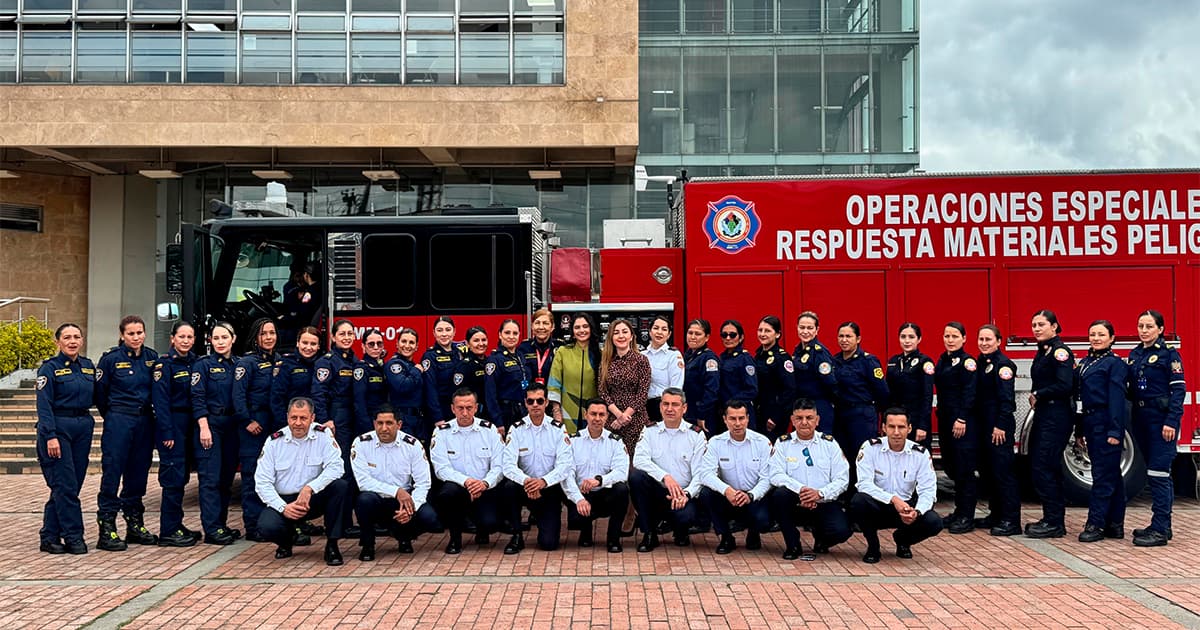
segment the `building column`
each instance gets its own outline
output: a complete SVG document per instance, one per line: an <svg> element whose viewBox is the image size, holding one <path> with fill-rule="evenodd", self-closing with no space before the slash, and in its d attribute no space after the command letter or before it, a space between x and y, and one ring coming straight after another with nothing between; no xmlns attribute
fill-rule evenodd
<svg viewBox="0 0 1200 630"><path fill-rule="evenodd" d="M148 343L152 343L155 333L156 206L157 200L154 181L137 176L92 176L91 181L91 206L89 236L88 313L88 340L87 355L95 360L108 348L116 344L119 337L117 326L125 314L137 314L145 318Z"/></svg>

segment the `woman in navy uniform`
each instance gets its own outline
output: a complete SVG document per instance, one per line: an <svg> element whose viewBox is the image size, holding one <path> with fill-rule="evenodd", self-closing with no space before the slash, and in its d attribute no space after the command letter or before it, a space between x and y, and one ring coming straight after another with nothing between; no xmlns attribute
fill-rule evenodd
<svg viewBox="0 0 1200 630"><path fill-rule="evenodd" d="M233 478L238 465L239 442L239 428L235 419L233 396L234 375L236 366L231 354L236 338L231 324L220 322L213 325L210 337L212 353L196 361L191 374L192 398L192 414L196 421L193 441L199 482L199 500L205 544L229 545L242 536L240 531L230 528L227 523ZM252 478L244 477L242 482L254 485Z"/></svg>
<svg viewBox="0 0 1200 630"><path fill-rule="evenodd" d="M1137 321L1138 335L1142 344L1131 351L1129 359L1128 386L1129 397L1133 402L1133 431L1147 464L1148 483L1152 494L1152 520L1148 527L1134 530L1133 544L1140 546L1162 546L1172 537L1173 484L1170 475L1175 454L1186 389L1183 364L1177 350L1169 347L1163 342L1164 318L1159 311L1151 309L1140 314Z"/></svg>
<svg viewBox="0 0 1200 630"><path fill-rule="evenodd" d="M819 319L814 311L804 311L797 317L797 330L799 342L793 352L794 377L797 398L808 398L815 403L819 419L818 430L825 434L832 434L835 415L833 402L837 397L837 385L836 376L833 370L833 357L828 347L818 341Z"/></svg>
<svg viewBox="0 0 1200 630"><path fill-rule="evenodd" d="M375 415L379 408L388 403L389 394L385 374L386 350L384 337L378 329L372 329L365 332L362 337L364 356L355 366L353 388L357 421L354 431L355 436L373 431Z"/></svg>
<svg viewBox="0 0 1200 630"><path fill-rule="evenodd" d="M321 343L320 333L315 327L303 327L299 332L294 353L286 353L277 360L273 373L270 396L270 409L275 421L273 426L282 427L286 426L287 408L290 401L297 397L311 397L314 369L314 365L320 351Z"/></svg>
<svg viewBox="0 0 1200 630"><path fill-rule="evenodd" d="M756 375L758 380L758 395L755 401L757 424L756 429L773 441L790 430L791 406L795 399L794 368L791 356L782 346L783 342L781 333L782 323L778 317L770 315L762 318L758 324L757 335L760 345L755 354Z"/></svg>
<svg viewBox="0 0 1200 630"><path fill-rule="evenodd" d="M1126 400L1127 364L1111 349L1116 335L1113 325L1108 320L1095 320L1089 327L1088 337L1090 350L1075 368L1075 394L1082 412L1077 430L1078 439L1086 446L1092 469L1092 487L1086 526L1077 539L1081 542L1095 542L1107 538L1124 538L1124 524L1126 501L1120 467L1122 448L1126 427Z"/></svg>
<svg viewBox="0 0 1200 630"><path fill-rule="evenodd" d="M551 312L544 308L534 312L531 324L531 337L520 344L517 351L522 357L525 363L525 371L530 381L546 384L553 361L554 351L560 344L558 340L552 337L554 324Z"/></svg>
<svg viewBox="0 0 1200 630"><path fill-rule="evenodd" d="M190 377L197 356L192 352L195 340L194 328L188 322L178 321L172 327L170 339L171 350L160 356L154 367L152 395L156 424L156 442L159 452L159 465L158 478L162 493L160 512L160 530L158 545L166 547L190 547L200 540L201 533L183 526L183 504L184 490L189 480L186 451L192 446L193 426Z"/></svg>
<svg viewBox="0 0 1200 630"><path fill-rule="evenodd" d="M981 327L978 334L978 348L976 392L972 417L980 434L979 444L986 455L988 474L984 477L992 480L989 516L980 520L976 527L989 527L992 536L1010 536L1020 533L1020 503L1014 467L1015 399L1016 364L1001 351L1001 334L999 328L989 324Z"/></svg>
<svg viewBox="0 0 1200 630"><path fill-rule="evenodd" d="M474 391L479 402L476 416L482 419L492 419L494 411L487 406L486 393L486 366L488 358L488 338L485 330L479 326L475 326L468 329L466 335L466 350L455 367L452 377L452 382L455 388L464 387Z"/></svg>
<svg viewBox="0 0 1200 630"><path fill-rule="evenodd" d="M964 350L965 328L960 322L951 321L944 326L943 341L946 349L940 357L935 368L935 383L938 395L939 442L942 446L942 453L950 453L950 464L953 468L955 484L955 511L947 521L947 530L954 535L973 531L978 492L975 475L979 426L971 414L974 404L978 365L976 360Z"/></svg>
<svg viewBox="0 0 1200 630"><path fill-rule="evenodd" d="M43 362L37 373L37 456L45 480L50 490L50 497L44 507L43 524L40 533L40 551L53 554L87 554L79 493L86 475L94 428L94 420L90 410L93 404L96 375L93 361L79 354L84 344L81 329L77 324L63 323L54 333L59 353Z"/></svg>
<svg viewBox="0 0 1200 630"><path fill-rule="evenodd" d="M151 398L152 370L159 357L154 350L144 345L146 335L144 320L135 314L122 318L119 326L120 344L106 351L97 364L95 395L96 406L105 420L101 437L102 469L97 515L100 530L97 548L110 551L124 551L128 546L118 535L115 522L117 511L123 512L126 522L128 543L157 545L157 538L144 525L144 497L154 448L155 430Z"/></svg>
<svg viewBox="0 0 1200 630"><path fill-rule="evenodd" d="M752 354L743 349L744 329L738 320L726 320L721 324L720 335L724 349L720 357L720 384L716 409L724 409L726 403L732 399L746 403L750 426L757 426L753 402L757 399L759 389L758 384L756 363ZM714 414L710 434L716 435L727 431L720 412Z"/></svg>
<svg viewBox="0 0 1200 630"><path fill-rule="evenodd" d="M457 387L453 382L453 376L459 362L466 352L465 343L454 341L455 327L453 320L448 316L439 316L435 322L433 332L435 344L429 347L420 359L426 382L425 404L427 409L426 417L432 424L454 417L450 409L450 397Z"/></svg>
<svg viewBox="0 0 1200 630"><path fill-rule="evenodd" d="M257 494L253 480L258 458L269 435L282 427L276 424L270 405L270 396L275 365L279 358L275 350L278 339L276 325L271 320L264 318L256 321L252 327L251 348L237 363L234 374L233 399L239 427L239 457L242 480L242 502L243 522L246 529L245 535L248 540L266 542L257 534L257 522L264 506Z"/></svg>
<svg viewBox="0 0 1200 630"><path fill-rule="evenodd" d="M424 374L420 362L416 361L419 338L417 331L410 328L402 328L397 338L397 353L384 365L390 403L401 425L403 431L419 440L424 444L428 444L434 424L423 417L425 388Z"/></svg>
<svg viewBox="0 0 1200 630"><path fill-rule="evenodd" d="M1039 345L1031 367L1032 390L1028 398L1035 414L1030 437L1033 485L1042 499L1043 518L1025 526L1025 535L1036 538L1055 538L1065 536L1065 505L1062 457L1073 431L1073 413L1071 397L1074 384L1072 352L1060 338L1061 328L1055 314L1048 310L1039 310L1032 318L1032 332Z"/></svg>
<svg viewBox="0 0 1200 630"><path fill-rule="evenodd" d="M356 337L353 325L349 320L342 319L335 322L332 332L333 343L330 351L315 361L312 391L317 422L333 429L335 437L342 450L347 473L350 474L349 454L356 423L354 407L353 377L354 367L358 360L352 348Z"/></svg>
<svg viewBox="0 0 1200 630"><path fill-rule="evenodd" d="M708 345L711 333L711 325L706 319L695 319L688 323L686 331L685 372L683 388L688 403L685 418L689 423L702 427L706 432L713 428L717 398L720 386L720 362L717 356Z"/></svg>
<svg viewBox="0 0 1200 630"><path fill-rule="evenodd" d="M853 461L864 442L880 435L879 412L886 407L890 396L884 373L878 358L860 349L861 333L859 324L848 320L838 327L837 339L841 352L834 357L834 371L837 379L839 396L835 403L836 417L833 433L848 461ZM851 466L851 479L855 478L855 469Z"/></svg>
<svg viewBox="0 0 1200 630"><path fill-rule="evenodd" d="M485 366L485 399L490 410L492 423L500 427L508 427L525 416L526 410L524 405L525 389L529 382L525 361L518 349L520 338L519 324L514 319L507 319L502 323L498 333L500 343L487 360Z"/></svg>
<svg viewBox="0 0 1200 630"><path fill-rule="evenodd" d="M901 323L898 333L899 346L902 352L891 357L887 362L886 379L890 394L889 405L907 409L912 427L909 439L929 448L931 441L931 423L935 365L932 358L920 351L919 347L922 337L920 326L911 322ZM943 449L943 458L947 455Z"/></svg>

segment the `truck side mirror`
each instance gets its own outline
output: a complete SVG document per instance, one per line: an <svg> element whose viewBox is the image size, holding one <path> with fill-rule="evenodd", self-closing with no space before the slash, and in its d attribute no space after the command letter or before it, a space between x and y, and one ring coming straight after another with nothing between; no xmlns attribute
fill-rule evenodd
<svg viewBox="0 0 1200 630"><path fill-rule="evenodd" d="M180 318L180 313L179 304L172 302L163 302L156 305L156 315L158 321L167 322L174 321Z"/></svg>
<svg viewBox="0 0 1200 630"><path fill-rule="evenodd" d="M166 245L165 256L165 289L168 294L179 296L183 294L183 248L181 244L175 243Z"/></svg>

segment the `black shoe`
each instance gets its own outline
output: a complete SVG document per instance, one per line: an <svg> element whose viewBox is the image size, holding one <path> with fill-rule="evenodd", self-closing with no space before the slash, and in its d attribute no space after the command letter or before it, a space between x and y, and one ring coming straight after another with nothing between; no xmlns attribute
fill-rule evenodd
<svg viewBox="0 0 1200 630"><path fill-rule="evenodd" d="M243 538L243 534L240 529L226 527L225 529L229 532L229 534L235 541Z"/></svg>
<svg viewBox="0 0 1200 630"><path fill-rule="evenodd" d="M77 540L73 541L66 541L64 545L66 552L73 555L83 555L88 553L88 549L85 542L82 540Z"/></svg>
<svg viewBox="0 0 1200 630"><path fill-rule="evenodd" d="M1117 539L1124 539L1125 535L1124 526L1119 524L1113 524L1105 527L1104 530L1104 535L1106 538Z"/></svg>
<svg viewBox="0 0 1200 630"><path fill-rule="evenodd" d="M203 539L203 534L199 531L191 530L185 526L181 526L179 530L191 537L198 543Z"/></svg>
<svg viewBox="0 0 1200 630"><path fill-rule="evenodd" d="M302 521L299 526L302 533L311 536L321 536L325 534L324 527L313 523L309 521Z"/></svg>
<svg viewBox="0 0 1200 630"><path fill-rule="evenodd" d="M327 566L340 566L344 563L342 555L339 550L337 540L328 540L326 546L324 553L324 559Z"/></svg>
<svg viewBox="0 0 1200 630"><path fill-rule="evenodd" d="M783 552L782 559L787 560L796 560L800 557L802 553L802 549L799 547L789 547Z"/></svg>
<svg viewBox="0 0 1200 630"><path fill-rule="evenodd" d="M305 528L302 526L295 528L295 534L293 540L293 544L296 546L310 546L312 543L312 537L307 533L305 533Z"/></svg>
<svg viewBox="0 0 1200 630"><path fill-rule="evenodd" d="M710 532L711 526L707 524L694 524L689 527L688 532L689 535L694 534L704 534ZM743 527L733 531L740 531L745 528Z"/></svg>
<svg viewBox="0 0 1200 630"><path fill-rule="evenodd" d="M1096 525L1092 524L1087 524L1084 529L1078 536L1078 541L1082 543L1090 543L1099 541L1105 538L1103 529Z"/></svg>
<svg viewBox="0 0 1200 630"><path fill-rule="evenodd" d="M197 544L197 540L182 529L180 529L168 535L158 536L157 545L161 547L191 547Z"/></svg>
<svg viewBox="0 0 1200 630"><path fill-rule="evenodd" d="M514 534L503 550L504 555L511 555L518 554L525 546L524 540L522 534Z"/></svg>
<svg viewBox="0 0 1200 630"><path fill-rule="evenodd" d="M656 533L660 535L664 535L671 532L671 525L668 521L664 520L659 522L656 529Z"/></svg>
<svg viewBox="0 0 1200 630"><path fill-rule="evenodd" d="M731 553L736 549L736 542L731 534L721 535L720 541L715 551L718 554L723 555Z"/></svg>
<svg viewBox="0 0 1200 630"><path fill-rule="evenodd" d="M636 549L638 552L643 553L650 552L660 545L659 540L656 534L645 534Z"/></svg>
<svg viewBox="0 0 1200 630"><path fill-rule="evenodd" d="M292 557L293 553L292 547L278 546L274 554L275 559L284 559Z"/></svg>
<svg viewBox="0 0 1200 630"><path fill-rule="evenodd" d="M1146 535L1149 531L1153 531L1148 527L1144 528L1140 528L1134 529L1132 533L1134 538ZM1171 540L1173 537L1173 528L1167 528L1166 535L1168 540Z"/></svg>
<svg viewBox="0 0 1200 630"><path fill-rule="evenodd" d="M1006 537L1016 535L1022 533L1020 527L1015 523L1011 521L999 521L989 529L989 534L992 536Z"/></svg>
<svg viewBox="0 0 1200 630"><path fill-rule="evenodd" d="M268 542L258 531L257 529L248 529L245 535L245 539L250 542L254 542L259 543Z"/></svg>
<svg viewBox="0 0 1200 630"><path fill-rule="evenodd" d="M974 518L973 521L974 527L978 529L989 529L997 525L997 520L996 522L990 514L989 516L980 518Z"/></svg>
<svg viewBox="0 0 1200 630"><path fill-rule="evenodd" d="M100 531L97 544L97 548L105 551L124 551L128 548L126 542L121 539L117 532L114 520L99 520Z"/></svg>
<svg viewBox="0 0 1200 630"><path fill-rule="evenodd" d="M55 541L41 541L39 548L40 551L54 555L59 555L67 553L66 547L62 543Z"/></svg>
<svg viewBox="0 0 1200 630"><path fill-rule="evenodd" d="M578 546L582 548L589 548L593 546L593 534L590 527L586 527L580 531L578 542Z"/></svg>
<svg viewBox="0 0 1200 630"><path fill-rule="evenodd" d="M949 533L954 534L967 534L975 529L974 517L959 516L952 518L947 528Z"/></svg>
<svg viewBox="0 0 1200 630"><path fill-rule="evenodd" d="M761 536L758 532L752 531L746 535L745 549L752 551L754 551L762 549Z"/></svg>
<svg viewBox="0 0 1200 630"><path fill-rule="evenodd" d="M905 545L897 543L895 555L900 558L905 559L911 559L913 556L910 545Z"/></svg>
<svg viewBox="0 0 1200 630"><path fill-rule="evenodd" d="M414 549L411 540L398 540L398 552L402 554L414 554Z"/></svg>
<svg viewBox="0 0 1200 630"><path fill-rule="evenodd" d="M1036 539L1059 538L1066 536L1066 528L1062 525L1052 525L1044 521L1040 521L1030 525L1025 528L1025 536Z"/></svg>
<svg viewBox="0 0 1200 630"><path fill-rule="evenodd" d="M1168 544L1169 536L1162 532L1147 529L1140 535L1135 535L1132 542L1134 546L1143 547L1148 547L1163 546Z"/></svg>
<svg viewBox="0 0 1200 630"><path fill-rule="evenodd" d="M821 541L814 541L813 550L813 554L825 554L829 553L830 549L829 545ZM798 546L797 549L801 549Z"/></svg>
<svg viewBox="0 0 1200 630"><path fill-rule="evenodd" d="M462 547L461 537L455 537L451 536L445 549L445 554L450 555L456 555L461 553Z"/></svg>
<svg viewBox="0 0 1200 630"><path fill-rule="evenodd" d="M476 545L486 545L490 544L490 535L486 534L476 533L474 541Z"/></svg>
<svg viewBox="0 0 1200 630"><path fill-rule="evenodd" d="M687 547L691 545L690 536L686 533L676 533L673 537L675 546L680 547Z"/></svg>
<svg viewBox="0 0 1200 630"><path fill-rule="evenodd" d="M357 558L361 561L366 562L370 562L375 560L375 548L373 544L371 545L363 545Z"/></svg>
<svg viewBox="0 0 1200 630"><path fill-rule="evenodd" d="M157 545L158 538L146 528L140 515L126 517L127 529L126 542L129 544L147 545L152 546Z"/></svg>
<svg viewBox="0 0 1200 630"><path fill-rule="evenodd" d="M214 534L205 536L204 541L206 544L221 545L230 545L234 543L235 539L230 532L230 531L223 528L218 528Z"/></svg>
<svg viewBox="0 0 1200 630"><path fill-rule="evenodd" d="M868 548L862 559L864 563L873 564L880 562L881 558L881 551L877 548Z"/></svg>
<svg viewBox="0 0 1200 630"><path fill-rule="evenodd" d="M623 553L623 548L619 540L620 539L611 539L607 541L607 549L608 553Z"/></svg>
<svg viewBox="0 0 1200 630"><path fill-rule="evenodd" d="M361 535L361 528L356 525L352 525L345 528L344 535L347 539L348 538L358 539Z"/></svg>

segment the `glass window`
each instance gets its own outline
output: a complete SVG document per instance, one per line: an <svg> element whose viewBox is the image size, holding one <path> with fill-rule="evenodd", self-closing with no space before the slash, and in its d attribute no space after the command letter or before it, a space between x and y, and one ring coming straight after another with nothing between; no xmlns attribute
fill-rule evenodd
<svg viewBox="0 0 1200 630"><path fill-rule="evenodd" d="M765 33L774 31L774 0L731 0L732 25L734 33Z"/></svg>
<svg viewBox="0 0 1200 630"><path fill-rule="evenodd" d="M219 13L235 12L237 9L237 0L188 0L187 7L187 13L192 14Z"/></svg>
<svg viewBox="0 0 1200 630"><path fill-rule="evenodd" d="M246 301L244 290L264 294L263 287L272 286L277 293L290 279L290 266L293 258L292 254L266 242L256 241L245 242L241 244L226 300L231 303ZM218 258L215 254L214 261Z"/></svg>
<svg viewBox="0 0 1200 630"><path fill-rule="evenodd" d="M513 0L513 11L517 14L562 14L564 10L564 0Z"/></svg>
<svg viewBox="0 0 1200 630"><path fill-rule="evenodd" d="M291 16L287 15L251 15L249 16L243 16L241 27L244 30L265 30L286 31L291 29Z"/></svg>
<svg viewBox="0 0 1200 630"><path fill-rule="evenodd" d="M814 153L822 151L821 128L822 110L820 67L820 48L815 46L807 47L780 47L778 51L778 101L780 126L778 149L780 153Z"/></svg>
<svg viewBox="0 0 1200 630"><path fill-rule="evenodd" d="M190 32L186 34L187 56L187 83L236 83L237 42L236 33L208 33Z"/></svg>
<svg viewBox="0 0 1200 630"><path fill-rule="evenodd" d="M724 33L726 29L726 11L725 0L683 0L684 10L684 23L686 32L695 34L712 33Z"/></svg>
<svg viewBox="0 0 1200 630"><path fill-rule="evenodd" d="M407 0L407 12L436 12L453 13L455 8L455 0Z"/></svg>
<svg viewBox="0 0 1200 630"><path fill-rule="evenodd" d="M418 267L416 257L416 242L413 236L406 234L370 234L364 239L362 250L363 297L365 305L369 308L396 309L411 308L415 305L416 285L415 271Z"/></svg>
<svg viewBox="0 0 1200 630"><path fill-rule="evenodd" d="M132 10L134 14L145 13L171 13L176 14L180 13L182 5L182 0L133 0L132 5Z"/></svg>
<svg viewBox="0 0 1200 630"><path fill-rule="evenodd" d="M867 46L841 45L824 47L825 67L825 150L829 152L857 153L870 150L870 139L873 133L871 122L872 107L869 77L869 59Z"/></svg>
<svg viewBox="0 0 1200 630"><path fill-rule="evenodd" d="M345 16L327 16L323 15L319 16L308 15L297 17L298 25L297 30L302 31L344 31L345 27Z"/></svg>
<svg viewBox="0 0 1200 630"><path fill-rule="evenodd" d="M773 48L746 48L732 47L730 61L730 153L771 153L774 149L774 94Z"/></svg>
<svg viewBox="0 0 1200 630"><path fill-rule="evenodd" d="M364 16L356 16L352 18L352 29L356 31L400 32L400 17Z"/></svg>
<svg viewBox="0 0 1200 630"><path fill-rule="evenodd" d="M913 89L914 47L909 44L874 45L871 50L870 79L871 95L874 100L871 115L874 127L873 149L885 152L915 152L915 131L913 122L916 115Z"/></svg>
<svg viewBox="0 0 1200 630"><path fill-rule="evenodd" d="M23 7L25 12L38 12L69 13L72 11L72 4L71 0L24 0Z"/></svg>
<svg viewBox="0 0 1200 630"><path fill-rule="evenodd" d="M603 221L610 219L633 219L632 199L633 185L628 170L615 172L605 169L589 169L589 189L588 193L589 211L589 241L586 246L599 248L603 246ZM659 197L665 207L665 194Z"/></svg>
<svg viewBox="0 0 1200 630"><path fill-rule="evenodd" d="M402 41L400 35L364 35L356 34L351 37L351 82L363 84L377 83L382 84L399 84L401 80Z"/></svg>
<svg viewBox="0 0 1200 630"><path fill-rule="evenodd" d="M242 66L241 83L246 84L261 84L274 85L291 83L291 34L242 33Z"/></svg>
<svg viewBox="0 0 1200 630"><path fill-rule="evenodd" d="M509 84L509 43L507 34L462 33L460 43L460 84Z"/></svg>
<svg viewBox="0 0 1200 630"><path fill-rule="evenodd" d="M344 34L299 34L296 38L296 67L298 83L346 83L346 40Z"/></svg>
<svg viewBox="0 0 1200 630"><path fill-rule="evenodd" d="M125 83L126 79L126 34L123 28L119 31L95 31L79 30L77 37L76 82Z"/></svg>
<svg viewBox="0 0 1200 630"><path fill-rule="evenodd" d="M16 81L17 58L17 32L0 32L0 82L9 83Z"/></svg>
<svg viewBox="0 0 1200 630"><path fill-rule="evenodd" d="M430 303L435 310L474 310L511 308L514 304L517 270L514 241L509 234L436 234L430 238ZM463 269L480 270L475 273L459 273Z"/></svg>
<svg viewBox="0 0 1200 630"><path fill-rule="evenodd" d="M291 0L242 0L242 5L241 10L244 12L291 12L292 6Z"/></svg>
<svg viewBox="0 0 1200 630"><path fill-rule="evenodd" d="M682 87L683 122L681 144L683 154L721 154L727 152L726 49L720 45L704 48L684 49L683 60Z"/></svg>
<svg viewBox="0 0 1200 630"><path fill-rule="evenodd" d="M680 29L680 0L640 0L639 5L639 29L641 33L678 33Z"/></svg>
<svg viewBox="0 0 1200 630"><path fill-rule="evenodd" d="M345 0L296 0L296 12L328 12L345 13L347 4Z"/></svg>
<svg viewBox="0 0 1200 630"><path fill-rule="evenodd" d="M16 15L18 6L18 0L0 0L0 14L5 15Z"/></svg>
<svg viewBox="0 0 1200 630"><path fill-rule="evenodd" d="M131 82L144 83L180 82L181 46L182 40L180 32L136 32L132 33L131 45L132 53L131 66Z"/></svg>
<svg viewBox="0 0 1200 630"><path fill-rule="evenodd" d="M826 31L833 33L863 33L877 30L873 24L877 18L876 12L879 2L864 2L848 3L841 0L826 0Z"/></svg>
<svg viewBox="0 0 1200 630"><path fill-rule="evenodd" d="M453 35L414 35L407 38L406 49L407 66L406 83L413 84L453 84L455 80L455 44Z"/></svg>
<svg viewBox="0 0 1200 630"><path fill-rule="evenodd" d="M639 152L649 154L678 153L682 150L680 134L681 124L680 47L642 47L639 56Z"/></svg>
<svg viewBox="0 0 1200 630"><path fill-rule="evenodd" d="M427 16L423 17L409 16L407 22L407 29L411 32L443 32L448 33L454 31L454 19L451 17L435 17Z"/></svg>
<svg viewBox="0 0 1200 630"><path fill-rule="evenodd" d="M375 12L400 13L401 9L401 0L351 0L352 11L356 13L361 12Z"/></svg>
<svg viewBox="0 0 1200 630"><path fill-rule="evenodd" d="M461 0L460 8L460 12L464 14L473 13L504 14L509 13L509 0ZM515 0L519 4L524 4L525 0ZM412 4L410 0L410 10Z"/></svg>
<svg viewBox="0 0 1200 630"><path fill-rule="evenodd" d="M562 33L515 33L514 38L514 84L523 85L560 85L564 83L563 38Z"/></svg>
<svg viewBox="0 0 1200 630"><path fill-rule="evenodd" d="M780 0L779 9L780 32L805 32L813 33L821 31L820 17L822 0Z"/></svg>
<svg viewBox="0 0 1200 630"><path fill-rule="evenodd" d="M25 31L22 37L22 52L21 69L23 82L70 82L71 66L71 32Z"/></svg>
<svg viewBox="0 0 1200 630"><path fill-rule="evenodd" d="M78 0L78 11L81 13L108 13L117 12L124 13L127 5L125 0Z"/></svg>

